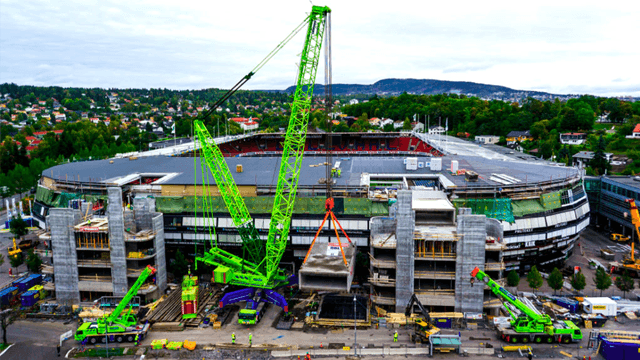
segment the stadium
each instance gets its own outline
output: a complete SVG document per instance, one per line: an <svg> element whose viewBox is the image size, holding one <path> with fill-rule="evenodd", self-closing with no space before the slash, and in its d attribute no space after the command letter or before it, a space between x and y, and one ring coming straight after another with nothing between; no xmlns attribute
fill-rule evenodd
<svg viewBox="0 0 640 360"><path fill-rule="evenodd" d="M495 312L498 304L482 300L491 298L486 290L469 284L469 273L476 266L482 266L494 278L503 283L506 271L527 272L534 264L543 269L563 266L581 232L589 223L589 208L580 171L495 145L482 145L453 137L413 133L352 133L308 133L288 242L282 264L297 272L324 217L326 192L326 144L332 144L333 161L329 166L341 170L332 185L336 216L358 250L357 281L349 279L343 291L355 286L369 293L372 303L382 308L403 311L412 293L416 293L424 305L435 311L460 311ZM222 199L214 185L211 199L215 218L204 221L193 209L200 206L203 179L193 155L198 149L193 142L135 154L128 154L112 159L62 164L44 171L37 190L33 216L51 239L49 246L56 297L73 302L106 295L118 295L120 286L132 281L136 271L148 264L160 267L154 284L149 287L148 296L157 297L166 288L167 267L178 249L190 259L206 249L205 235L211 230L221 247L231 252L239 252L241 240ZM251 134L216 139L261 236L267 236L284 134ZM109 221L103 230L113 243L94 254L73 244L89 213ZM146 248L130 238L131 227L149 230L150 241ZM327 224L319 233L318 242L335 242L333 225ZM129 274L116 274L115 266L93 266L85 261L101 259L107 264L124 264ZM54 241L55 234L70 226L76 229L62 241ZM98 275L102 279L101 288L85 279ZM124 238L122 251L114 249L115 239ZM121 199L121 214L108 209ZM128 256L132 251L145 253L143 257L133 259ZM65 250L65 257L56 257L56 246ZM316 277L314 286L323 290L323 282ZM75 264L77 268L71 278L66 274Z"/></svg>

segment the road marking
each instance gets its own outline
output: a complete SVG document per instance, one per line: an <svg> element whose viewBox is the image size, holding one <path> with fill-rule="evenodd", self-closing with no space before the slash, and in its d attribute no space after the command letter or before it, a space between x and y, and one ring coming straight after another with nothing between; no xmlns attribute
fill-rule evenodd
<svg viewBox="0 0 640 360"><path fill-rule="evenodd" d="M2 355L6 352L14 345L16 344L12 344L10 345L1 353L0 352L0 357L2 357Z"/></svg>

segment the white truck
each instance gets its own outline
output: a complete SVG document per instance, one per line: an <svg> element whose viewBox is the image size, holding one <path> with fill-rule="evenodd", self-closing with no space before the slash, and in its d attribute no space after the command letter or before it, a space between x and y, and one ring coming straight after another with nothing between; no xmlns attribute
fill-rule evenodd
<svg viewBox="0 0 640 360"><path fill-rule="evenodd" d="M600 314L606 316L617 316L617 302L607 297L585 297L583 303L583 309L585 313L590 314Z"/></svg>

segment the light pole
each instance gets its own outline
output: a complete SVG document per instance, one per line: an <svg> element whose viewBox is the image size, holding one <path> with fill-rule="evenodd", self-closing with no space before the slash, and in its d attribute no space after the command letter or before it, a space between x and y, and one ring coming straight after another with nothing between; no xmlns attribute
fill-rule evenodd
<svg viewBox="0 0 640 360"><path fill-rule="evenodd" d="M354 304L354 356L358 357L357 356L357 328L356 321L357 319L356 314L357 316L356 309L356 303L357 299L355 293L353 298Z"/></svg>

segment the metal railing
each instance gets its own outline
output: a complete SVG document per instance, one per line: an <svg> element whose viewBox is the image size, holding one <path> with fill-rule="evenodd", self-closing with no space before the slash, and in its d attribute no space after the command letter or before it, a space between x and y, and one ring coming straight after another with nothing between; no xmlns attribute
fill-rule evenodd
<svg viewBox="0 0 640 360"><path fill-rule="evenodd" d="M455 271L414 271L414 278L425 279L455 279Z"/></svg>
<svg viewBox="0 0 640 360"><path fill-rule="evenodd" d="M111 262L106 260L92 259L85 260L81 259L77 259L77 265L80 266L89 266L110 267L112 266Z"/></svg>
<svg viewBox="0 0 640 360"><path fill-rule="evenodd" d="M396 279L385 279L378 277L369 277L368 280L371 284L378 286L380 286L395 287L396 283Z"/></svg>

